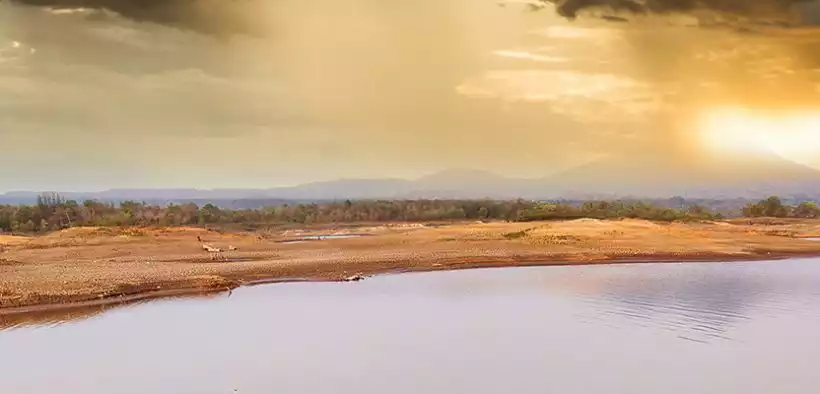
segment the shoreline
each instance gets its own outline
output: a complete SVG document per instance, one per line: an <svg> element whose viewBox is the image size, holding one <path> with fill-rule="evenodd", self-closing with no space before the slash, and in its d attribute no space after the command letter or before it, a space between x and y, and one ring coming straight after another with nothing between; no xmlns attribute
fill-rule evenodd
<svg viewBox="0 0 820 394"><path fill-rule="evenodd" d="M780 223L689 222L683 223L665 223L630 219L608 220L579 219L567 221L514 223L491 222L455 222L447 224L402 224L316 230L308 228L298 231L297 236L318 238L310 242L281 243L294 237L294 230L275 232L231 232L189 227L141 228L75 228L36 237L0 237L0 326L12 320L9 316L98 308L161 298L220 293L240 287L270 283L336 281L361 276L467 269L511 267L659 263L751 261L820 256L820 243L802 239L820 234L820 220ZM215 259L201 249L204 242L226 250ZM329 231L342 237L323 238Z"/></svg>
<svg viewBox="0 0 820 394"><path fill-rule="evenodd" d="M746 263L820 258L820 251L807 252L751 253L745 255L709 254L704 253L678 256L637 256L625 258L574 260L534 260L529 257L517 259L487 259L473 258L466 262L439 262L424 266L393 268L386 266L384 268L361 273L364 277L428 272L531 267L613 265L646 264ZM119 294L88 295L85 299L5 307L0 307L0 319L31 314L57 312L103 307L119 307L147 301L193 296L198 297L228 292L243 287L290 283L318 283L345 282L344 277L337 273L317 276L285 277L270 276L266 277L262 274L253 274L254 279L226 278L226 285L201 286L184 286L174 287L173 283L165 284L171 288L156 289L156 286L145 286L145 288Z"/></svg>

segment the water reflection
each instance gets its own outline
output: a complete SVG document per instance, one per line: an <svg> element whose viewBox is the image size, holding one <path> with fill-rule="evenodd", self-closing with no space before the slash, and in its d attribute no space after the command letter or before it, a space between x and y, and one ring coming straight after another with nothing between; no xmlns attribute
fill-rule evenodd
<svg viewBox="0 0 820 394"><path fill-rule="evenodd" d="M587 321L616 321L620 324L634 324L653 327L674 332L682 339L700 342L731 339L731 331L733 327L746 321L763 309L767 312L790 312L789 307L782 304L784 291L815 299L819 294L816 289L816 278L788 274L795 269L792 262L781 262L785 271L778 273L776 279L766 273L773 267L753 263L741 263L667 264L660 269L644 265L633 265L606 267L580 275L562 283L559 287L584 296L584 301L592 307L591 314L578 316Z"/></svg>
<svg viewBox="0 0 820 394"><path fill-rule="evenodd" d="M667 278L654 282L648 282L644 280L630 280L612 283L602 291L600 302L610 303L613 307L605 313L614 314L630 319L641 320L678 333L680 338L704 342L716 339L728 339L727 332L735 323L749 318L745 312L759 294L765 294L765 289L756 281L717 275L703 275L695 277Z"/></svg>
<svg viewBox="0 0 820 394"><path fill-rule="evenodd" d="M30 326L52 326L71 321L77 321L96 316L110 309L110 306L94 306L90 307L75 308L57 311L51 310L52 311L35 312L20 314L4 315L0 315L0 330L7 329Z"/></svg>
<svg viewBox="0 0 820 394"><path fill-rule="evenodd" d="M242 393L444 393L643 393L689 394L695 392L804 394L816 383L816 367L805 360L820 360L820 343L815 339L820 326L820 259L770 262L683 264L646 264L473 270L379 276L357 283L295 283L237 289L231 298L164 300L82 316L84 320L53 326L23 326L0 332L0 348L7 357L0 357L4 392L19 394L54 393L230 393L235 389Z"/></svg>
<svg viewBox="0 0 820 394"><path fill-rule="evenodd" d="M72 322L76 322L96 317L106 312L118 309L123 309L136 306L156 301L149 299L119 303L92 305L83 305L58 309L41 310L32 312L8 314L0 314L0 331L18 328L35 327L52 327L63 324ZM178 295L169 298L173 300L192 299L201 299L203 300L227 296L220 293L204 293L206 294L184 295Z"/></svg>

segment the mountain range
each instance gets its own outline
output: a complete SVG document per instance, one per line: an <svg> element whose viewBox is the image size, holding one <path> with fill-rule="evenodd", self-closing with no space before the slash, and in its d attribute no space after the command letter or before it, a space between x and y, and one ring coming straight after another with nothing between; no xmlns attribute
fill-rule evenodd
<svg viewBox="0 0 820 394"><path fill-rule="evenodd" d="M536 178L512 178L485 171L462 169L447 170L416 179L344 179L265 189L115 189L98 192L70 192L60 193L67 199L81 200L92 199L107 201L137 200L152 203L186 202L191 201L200 203L249 200L265 201L269 204L299 201L314 201L348 199L486 198L501 199L559 199L661 198L675 196L694 198L761 198L772 195L795 198L820 199L820 171L781 158L773 154L741 160L703 157L681 158L666 154L634 156L613 156L548 176ZM0 203L28 203L36 201L37 191L18 191L0 195Z"/></svg>

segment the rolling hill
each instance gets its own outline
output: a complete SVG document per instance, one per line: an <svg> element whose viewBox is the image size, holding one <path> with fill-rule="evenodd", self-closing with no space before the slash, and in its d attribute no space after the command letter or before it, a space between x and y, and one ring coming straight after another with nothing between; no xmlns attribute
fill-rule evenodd
<svg viewBox="0 0 820 394"><path fill-rule="evenodd" d="M688 158L671 155L657 154L634 157L614 156L573 168L548 177L529 179L505 177L491 172L465 169L446 170L416 179L344 179L268 189L120 189L84 193L70 192L61 194L68 199L81 200L92 199L116 202L127 200L136 200L162 204L186 202L206 203L211 202L226 206L250 207L260 204L275 205L285 203L348 199L486 198L503 199L521 198L532 199L596 199L625 197L644 198L661 198L675 196L694 198L760 198L772 195L787 197L820 198L820 171L781 158L773 154L742 160L729 158L697 157ZM37 191L13 192L0 195L0 203L31 203L36 201Z"/></svg>

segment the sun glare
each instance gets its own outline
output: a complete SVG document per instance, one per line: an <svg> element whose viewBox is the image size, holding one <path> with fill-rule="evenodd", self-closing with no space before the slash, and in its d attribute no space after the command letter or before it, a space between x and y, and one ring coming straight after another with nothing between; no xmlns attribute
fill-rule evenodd
<svg viewBox="0 0 820 394"><path fill-rule="evenodd" d="M820 168L820 111L790 112L759 112L751 109L737 108L723 108L703 112L698 127L700 142L704 147L721 154L743 156L753 156L762 154L773 153L790 160L814 167Z"/></svg>

